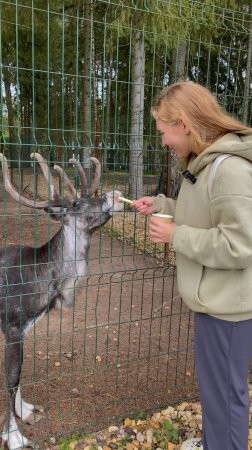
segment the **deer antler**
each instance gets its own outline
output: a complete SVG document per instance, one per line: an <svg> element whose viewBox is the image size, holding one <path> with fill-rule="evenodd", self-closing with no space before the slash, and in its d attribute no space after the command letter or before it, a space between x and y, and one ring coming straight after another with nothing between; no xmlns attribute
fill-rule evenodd
<svg viewBox="0 0 252 450"><path fill-rule="evenodd" d="M5 189L11 196L15 200L27 206L39 209L43 209L48 206L49 202L47 201L38 201L29 199L23 196L13 187L6 157L0 152L0 160L2 164L3 178ZM101 175L101 166L99 161L94 156L89 159L94 163L95 167L94 177L93 178L90 189L89 190L86 175L84 169L81 164L74 159L70 159L69 162L76 165L79 175L81 183L81 197L84 198L88 195L91 195L98 189ZM47 163L39 153L32 153L29 157L38 161L44 176L48 184L50 193L50 200L56 202L56 201L61 202L62 200L55 188L52 182L51 174ZM55 165L54 168L59 174L68 187L73 198L80 198L80 196L63 169L59 166Z"/></svg>
<svg viewBox="0 0 252 450"><path fill-rule="evenodd" d="M81 196L82 198L86 197L88 190L87 186L88 186L86 175L84 169L81 164L81 163L76 160L75 158L71 158L70 160L69 158L69 162L75 165L78 171L79 176L80 178Z"/></svg>
<svg viewBox="0 0 252 450"><path fill-rule="evenodd" d="M67 186L68 187L71 194L73 198L73 199L80 198L80 196L79 194L71 182L67 175L61 167L57 165L54 165L54 169L60 176L63 181Z"/></svg>
<svg viewBox="0 0 252 450"><path fill-rule="evenodd" d="M2 164L3 178L5 189L10 195L13 198L17 201L20 202L26 206L37 208L39 209L48 206L48 202L46 201L37 201L28 199L24 197L13 187L11 183L11 179L7 161L6 157L1 153L0 154L0 159Z"/></svg>
<svg viewBox="0 0 252 450"><path fill-rule="evenodd" d="M82 198L88 196L86 195L91 195L98 189L101 175L101 167L100 163L98 159L94 157L90 157L90 161L92 161L93 162L95 166L95 170L94 177L92 181L90 189L88 189L87 177L86 176L84 169L79 161L78 163L75 158L68 159L70 160L68 161L76 166L80 177L81 183L81 196Z"/></svg>
<svg viewBox="0 0 252 450"><path fill-rule="evenodd" d="M90 157L90 160L94 163L95 167L94 177L92 181L92 184L90 190L90 194L92 194L99 188L101 173L101 165L98 159L94 157Z"/></svg>
<svg viewBox="0 0 252 450"><path fill-rule="evenodd" d="M52 182L52 179L50 171L47 163L44 159L40 154L35 152L36 153L32 153L30 156L31 159L35 159L38 161L44 176L46 180L49 187L50 193L50 199L53 201L60 201L61 199Z"/></svg>

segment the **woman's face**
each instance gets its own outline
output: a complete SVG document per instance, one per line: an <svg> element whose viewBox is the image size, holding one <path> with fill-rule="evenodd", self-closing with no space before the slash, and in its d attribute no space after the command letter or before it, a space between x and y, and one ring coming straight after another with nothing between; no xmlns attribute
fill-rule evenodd
<svg viewBox="0 0 252 450"><path fill-rule="evenodd" d="M179 158L185 158L191 153L190 142L190 132L188 128L182 122L176 125L169 125L163 121L157 118L156 123L156 129L160 132L162 139L162 145L165 147L169 147L173 149Z"/></svg>

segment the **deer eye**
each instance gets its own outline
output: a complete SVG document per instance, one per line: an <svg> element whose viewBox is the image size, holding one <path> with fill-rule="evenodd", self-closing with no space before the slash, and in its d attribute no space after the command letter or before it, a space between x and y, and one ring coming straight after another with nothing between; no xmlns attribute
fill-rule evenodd
<svg viewBox="0 0 252 450"><path fill-rule="evenodd" d="M80 208L81 203L80 200L76 200L75 202L74 200L73 206L75 210L79 210Z"/></svg>

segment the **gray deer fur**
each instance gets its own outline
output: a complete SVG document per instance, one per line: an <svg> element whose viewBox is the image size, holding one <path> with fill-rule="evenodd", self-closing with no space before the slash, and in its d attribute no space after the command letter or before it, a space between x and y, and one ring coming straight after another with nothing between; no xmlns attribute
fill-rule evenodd
<svg viewBox="0 0 252 450"><path fill-rule="evenodd" d="M4 155L0 154L3 172L3 180L5 189L14 199L31 208L44 209L52 219L61 221L62 226L49 242L38 248L27 246L11 245L0 249L0 324L6 340L6 383L8 391L8 404L2 438L3 443L11 450L32 445L25 436L21 434L16 420L17 416L31 424L43 417L35 411L43 412L43 408L29 404L22 399L19 385L23 359L23 340L36 321L42 317L53 308L63 305L71 307L74 300L74 293L79 281L86 275L90 236L94 230L107 222L111 217L114 211L122 211L123 205L117 198L122 195L120 191L110 191L98 197L92 197L93 192L98 188L100 173L100 162L95 158L91 158L95 166L94 182L88 192L85 173L80 163L70 160L77 167L81 183L81 195L77 192L64 172L58 165L53 168L59 173L74 199L61 198L54 188L48 166L40 154L34 152L30 157L38 161L49 186L50 192L50 201L35 201L19 195L11 183L7 161Z"/></svg>

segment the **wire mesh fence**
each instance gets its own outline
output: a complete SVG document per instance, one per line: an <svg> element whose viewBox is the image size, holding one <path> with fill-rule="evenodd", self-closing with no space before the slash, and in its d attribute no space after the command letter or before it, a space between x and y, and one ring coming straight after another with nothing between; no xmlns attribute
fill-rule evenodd
<svg viewBox="0 0 252 450"><path fill-rule="evenodd" d="M21 418L35 423L31 426L12 421L8 431L15 439L8 443L11 450L26 444L23 435L42 446L45 438L66 436L77 431L99 430L116 419L197 396L194 378L193 337L193 318L178 294L174 256L171 248L151 244L148 237L148 218L139 217L128 207L114 215L103 228L101 219L94 234L89 224L86 232L86 246L90 246L88 265L84 272L78 272L78 263L86 259L87 255L78 256L84 241L78 233L78 215L74 209L74 232L67 241L66 208L78 208L79 196L84 196L76 162L80 161L85 170L89 187L94 173L89 157L97 157L101 163L101 181L93 201L88 196L87 205L94 205L100 195L115 189L132 198L162 192L168 195L176 195L180 177L180 169L173 155L162 148L149 111L156 94L162 87L181 78L195 81L209 87L228 111L251 125L252 119L251 84L251 69L252 23L250 2L224 2L220 8L218 1L191 2L181 1L115 1L104 0L76 2L56 0L0 0L0 109L1 113L0 148L7 161L7 168L2 157L3 176L0 201L1 283L0 307L2 330L0 345L0 415L6 413L13 388L13 372L23 364L20 382L22 398L35 405L40 404L45 408L35 415L28 414L29 407L23 403L19 411ZM45 177L38 162L30 159L30 153L40 153L51 169ZM69 199L67 184L55 168L55 163L63 168L71 183L73 199ZM61 304L71 290L72 308L65 310ZM72 260L67 260L65 241L72 242ZM65 295L62 288L62 269L69 284ZM6 181L8 170L10 183L17 195L8 193ZM49 243L53 236L58 236L57 245ZM46 308L39 314L42 298ZM56 203L53 195L54 191L60 192ZM30 201L30 206L24 205L21 198ZM27 298L32 306L27 313ZM47 202L46 213L40 205Z"/></svg>

